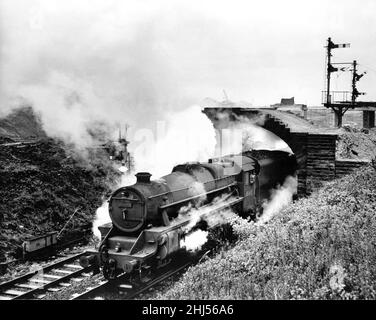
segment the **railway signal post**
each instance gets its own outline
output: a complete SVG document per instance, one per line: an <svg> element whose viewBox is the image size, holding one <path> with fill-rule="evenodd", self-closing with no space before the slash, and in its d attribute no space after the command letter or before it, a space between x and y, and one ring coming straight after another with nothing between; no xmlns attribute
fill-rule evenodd
<svg viewBox="0 0 376 320"><path fill-rule="evenodd" d="M346 48L350 47L350 44L335 44L330 37L327 40L327 44L326 48L327 52L327 63L326 74L327 78L326 87L326 91L323 91L322 99L324 107L331 108L334 112L334 125L341 128L343 116L349 108L353 109L356 108L360 111L363 111L363 127L367 128L371 128L375 126L375 118L376 102L371 102L357 101L358 96L366 94L363 92L359 92L357 88L357 83L366 73L359 74L357 69L358 65L357 61L336 63L332 62L332 50L338 48ZM330 91L331 79L331 75L333 72L346 71L348 70L352 71L352 76L351 91ZM351 70L345 65L350 65Z"/></svg>
<svg viewBox="0 0 376 320"><path fill-rule="evenodd" d="M332 63L331 59L332 55L331 50L338 48L345 48L350 47L350 44L337 44L333 43L330 36L327 41L327 47L326 45L327 53L327 78L326 91L324 92L325 96L323 103L325 107L330 108L334 111L335 117L335 126L340 127L342 126L342 118L347 109L344 110L343 104L335 103L336 96L339 92L330 91L331 77L331 73L346 70L343 68L340 69L334 66L334 65L339 63ZM340 92L344 95L346 92ZM347 64L346 62L341 64Z"/></svg>

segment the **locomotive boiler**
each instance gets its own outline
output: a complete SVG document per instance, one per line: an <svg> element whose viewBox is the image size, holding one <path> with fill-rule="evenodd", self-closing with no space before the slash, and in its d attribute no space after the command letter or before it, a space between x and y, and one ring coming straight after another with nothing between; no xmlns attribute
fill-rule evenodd
<svg viewBox="0 0 376 320"><path fill-rule="evenodd" d="M106 279L114 279L120 274L143 274L149 270L165 265L173 254L182 249L181 242L189 230L187 226L192 224L191 208L196 208L195 219L205 220L210 215L214 215L223 208L234 207L244 215L255 215L260 206L259 199L259 187L258 176L260 167L256 159L249 156L237 155L232 155L219 158L209 159L208 163L186 163L175 166L171 173L156 180L151 180L151 173L141 172L136 174L137 181L134 185L118 188L109 199L109 214L112 222L99 227L101 234L101 242L98 250L93 250L83 257L81 263L84 267L91 263L97 270L101 269Z"/></svg>

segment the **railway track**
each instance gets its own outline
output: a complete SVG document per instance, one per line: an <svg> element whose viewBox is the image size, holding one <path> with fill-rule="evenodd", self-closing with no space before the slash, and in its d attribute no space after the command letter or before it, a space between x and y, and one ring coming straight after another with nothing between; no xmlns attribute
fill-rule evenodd
<svg viewBox="0 0 376 320"><path fill-rule="evenodd" d="M117 279L112 281L103 280L99 282L96 286L88 288L82 293L73 295L70 300L88 300L93 299L97 297L102 297L104 293L115 292L116 293L122 292L122 299L131 300L174 275L175 275L194 263L194 261L184 261L184 262L169 268L166 270L160 272L150 280L144 283L140 284L136 287L126 282L122 276Z"/></svg>
<svg viewBox="0 0 376 320"><path fill-rule="evenodd" d="M31 272L4 283L0 283L0 300L31 299L43 299L48 292L56 292L71 285L66 281L81 281L86 277L91 276L91 267L84 268L79 265L79 258L85 253L82 252L41 268L33 272Z"/></svg>
<svg viewBox="0 0 376 320"><path fill-rule="evenodd" d="M42 299L46 296L48 292L57 292L71 285L69 281L73 280L79 282L92 275L92 267L83 268L79 264L79 258L86 253L82 252L46 266L6 282L0 283L0 300L35 299ZM129 283L124 276L120 276L118 279L110 281L104 279L103 277L99 279L96 285L88 287L84 292L72 295L70 300L89 300L98 297L103 298L103 296L110 294L121 294L122 299L130 300L135 298L148 290L182 271L200 259L196 258L186 258L160 269L152 278L142 283L140 282L134 286Z"/></svg>

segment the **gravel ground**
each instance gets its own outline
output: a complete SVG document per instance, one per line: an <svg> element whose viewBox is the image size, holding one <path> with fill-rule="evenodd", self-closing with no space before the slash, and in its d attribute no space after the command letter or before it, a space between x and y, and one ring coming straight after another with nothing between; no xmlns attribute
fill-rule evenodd
<svg viewBox="0 0 376 320"><path fill-rule="evenodd" d="M42 299L45 300L67 300L71 299L74 295L74 294L78 294L82 293L88 288L92 286L96 286L99 282L103 280L103 276L101 274L97 274L95 275L90 277L86 277L81 281L77 282L73 280L67 281L70 285L69 287L62 288L60 291L56 292L50 292Z"/></svg>

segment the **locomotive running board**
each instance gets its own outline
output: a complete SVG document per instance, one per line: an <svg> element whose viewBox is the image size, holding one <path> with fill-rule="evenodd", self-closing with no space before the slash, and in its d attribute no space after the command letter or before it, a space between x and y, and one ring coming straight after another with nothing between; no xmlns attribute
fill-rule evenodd
<svg viewBox="0 0 376 320"><path fill-rule="evenodd" d="M178 217L171 221L171 224L168 226L160 226L149 229L157 232L161 231L168 232L183 227L191 222L192 214L198 213L199 216L197 216L198 220L203 219L213 214L217 213L217 211L232 207L244 200L244 197L235 197L231 200L225 199L220 201L214 204L212 203L206 205L195 209L194 208L184 214L185 213L181 213Z"/></svg>
<svg viewBox="0 0 376 320"><path fill-rule="evenodd" d="M205 217L217 212L217 211L232 207L237 204L243 201L244 199L244 197L237 197L237 198L230 200L231 201L225 200L213 205L213 204L208 205L198 209L201 210L209 210L201 215L201 218L205 218Z"/></svg>
<svg viewBox="0 0 376 320"><path fill-rule="evenodd" d="M199 199L200 198L205 197L209 194L215 193L229 188L237 185L237 182L234 182L230 184L204 193L187 198L164 205L159 206L159 209L162 210L167 208L172 207L186 203L195 199ZM180 190L186 190L189 188L185 188ZM177 191L178 190L173 190L173 191ZM153 197L148 197L151 198Z"/></svg>

